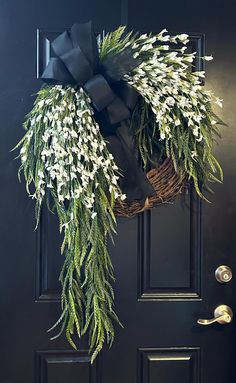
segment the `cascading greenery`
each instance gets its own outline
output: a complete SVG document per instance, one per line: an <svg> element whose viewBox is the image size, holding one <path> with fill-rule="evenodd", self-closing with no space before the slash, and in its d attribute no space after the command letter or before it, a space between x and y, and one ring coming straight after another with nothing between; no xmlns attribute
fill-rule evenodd
<svg viewBox="0 0 236 383"><path fill-rule="evenodd" d="M59 333L51 339L61 335L64 330L67 338L72 347L77 348L71 336L76 332L79 337L89 330L89 341L93 360L101 349L105 340L110 346L114 338L113 320L119 321L113 309L113 303L114 295L111 283L114 279L112 267L106 244L108 235L112 236L115 229L115 217L113 211L114 202L116 198L124 198L117 183L118 177L118 170L95 121L89 98L82 89L76 90L71 87L54 86L42 88L39 92L34 107L27 117L24 126L27 132L18 146L22 146L20 153L22 163L19 174L23 171L26 182L26 187L29 194L36 199L36 216L38 225L43 198L46 198L49 208L51 196L60 222L60 230L65 232L61 250L65 257L65 261L59 278L62 284L61 305L62 313L58 321L51 329L61 326ZM30 190L30 184L34 185L34 194Z"/></svg>
<svg viewBox="0 0 236 383"><path fill-rule="evenodd" d="M150 167L158 167L166 157L171 158L176 172L181 175L185 174L190 182L192 181L195 189L199 197L209 202L202 190L207 191L213 194L213 190L209 187L209 182L217 182L221 183L223 180L223 171L213 152L214 145L216 141L216 137L220 138L219 125L225 125L221 119L213 112L209 103L208 114L202 122L201 127L202 138L197 140L193 131L189 128L187 119L182 116L182 122L171 131L171 138L167 139L161 139L159 128L156 117L151 108L144 100L140 100L134 111L131 122L131 129L134 135L139 152L143 162L144 169L148 170Z"/></svg>
<svg viewBox="0 0 236 383"><path fill-rule="evenodd" d="M130 127L136 141L145 169L151 166L158 166L159 162L167 157L172 159L176 172L186 174L189 180L193 182L197 194L207 201L202 189L212 192L208 182L223 182L223 172L219 163L213 154L213 146L219 134L219 125L225 125L212 110L213 102L222 108L222 100L214 96L213 92L205 90L201 83L205 75L204 71L192 71L196 57L196 52L185 54L189 40L187 34L172 36L168 35L166 28L156 35L150 34L144 34L140 36L130 33L124 38L122 37L125 29L121 27L106 36L101 49L102 57L106 58L115 52L119 52L130 46L134 57L140 59L140 64L129 74L124 76L123 80L128 82L141 96L132 116ZM204 56L199 59L208 61L212 60L212 56Z"/></svg>
<svg viewBox="0 0 236 383"><path fill-rule="evenodd" d="M23 172L28 193L36 202L36 220L38 225L43 201L45 200L49 209L56 211L64 237L61 250L66 258L60 276L62 286L61 301L62 314L51 330L59 329L53 340L64 332L71 346L76 348L75 333L79 338L88 332L92 363L106 341L110 347L114 339L114 321L120 323L114 309L114 295L112 285L114 279L113 270L107 247L107 239L115 232L116 220L114 214L114 202L125 198L119 187L119 171L94 118L91 101L83 89L69 86L63 87L58 85L44 87L39 91L33 108L26 118L24 125L26 134L16 147L21 147L20 153L21 163L19 175ZM212 110L212 101L221 106L221 101L210 92L203 89L201 82L204 72L189 72L189 66L193 65L196 53L184 54L189 37L184 34L169 37L165 29L157 35L135 35L131 33L124 35L125 28L121 27L106 35L99 47L100 61L112 56L129 47L134 57L140 59L140 64L122 79L136 89L140 96L132 116L130 127L136 141L145 169L151 166L158 166L161 161L167 157L172 159L176 172L183 172L193 181L197 194L203 198L202 187L208 188L208 181L221 181L223 177L221 168L212 152L215 136L219 134L217 124L221 123ZM177 48L173 51L174 44L178 44ZM211 56L202 59L210 60Z"/></svg>
<svg viewBox="0 0 236 383"><path fill-rule="evenodd" d="M192 71L194 61L196 57L196 52L185 54L186 46L188 42L188 35L184 34L173 36L168 35L165 29L156 36L141 35L132 45L135 57L141 59L141 64L133 70L131 74L125 76L125 80L142 96L133 114L131 129L136 138L137 143L145 168L151 165L158 165L158 160L168 157L172 159L176 172L186 174L189 180L193 182L197 194L202 198L207 200L202 190L212 191L209 187L209 181L223 182L223 173L219 163L213 154L213 145L216 141L216 137L220 137L219 128L223 123L215 114L212 109L212 102L222 107L222 101L210 91L205 90L202 84L202 79L206 76L204 71ZM204 56L202 60L210 61L212 56ZM182 48L173 48L177 43Z"/></svg>

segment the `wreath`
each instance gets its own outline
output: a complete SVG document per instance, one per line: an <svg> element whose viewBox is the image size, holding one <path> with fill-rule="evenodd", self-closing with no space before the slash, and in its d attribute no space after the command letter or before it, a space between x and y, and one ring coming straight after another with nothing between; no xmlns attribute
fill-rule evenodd
<svg viewBox="0 0 236 383"><path fill-rule="evenodd" d="M120 27L103 38L95 35L90 22L85 24L74 24L70 30L59 35L52 43L54 53L42 75L44 85L39 91L33 107L23 123L26 133L16 147L20 149L21 164L19 174L23 171L27 192L36 202L36 218L38 226L42 204L45 199L49 209L57 213L63 238L61 249L65 259L59 278L62 286L61 295L61 316L49 331L59 329L57 334L50 339L55 339L65 332L68 342L76 349L76 338L88 333L92 363L106 342L110 347L114 339L114 322L120 322L114 310L113 269L107 246L108 237L112 238L116 228L116 215L131 216L157 204L169 201L182 191L186 183L192 182L198 196L206 200L204 190L210 190L209 181L221 182L223 178L222 170L212 151L214 141L219 134L218 125L223 123L212 111L212 102L222 106L221 100L203 88L204 71L192 71L197 53L186 53L188 38L186 34L170 36L165 29L158 34L136 34L126 31L126 27ZM204 56L201 60L211 60L212 56Z"/></svg>

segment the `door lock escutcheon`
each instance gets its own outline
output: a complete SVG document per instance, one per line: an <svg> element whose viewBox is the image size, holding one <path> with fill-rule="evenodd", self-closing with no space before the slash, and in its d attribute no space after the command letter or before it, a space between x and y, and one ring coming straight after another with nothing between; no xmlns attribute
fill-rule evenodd
<svg viewBox="0 0 236 383"><path fill-rule="evenodd" d="M231 308L229 306L225 305L220 305L215 309L214 314L214 318L208 319L198 319L197 322L198 324L203 325L210 325L216 322L220 324L228 324L232 322L233 318L233 312Z"/></svg>
<svg viewBox="0 0 236 383"><path fill-rule="evenodd" d="M233 276L231 268L228 266L222 265L218 267L215 272L215 276L216 280L220 283L226 283L230 282Z"/></svg>

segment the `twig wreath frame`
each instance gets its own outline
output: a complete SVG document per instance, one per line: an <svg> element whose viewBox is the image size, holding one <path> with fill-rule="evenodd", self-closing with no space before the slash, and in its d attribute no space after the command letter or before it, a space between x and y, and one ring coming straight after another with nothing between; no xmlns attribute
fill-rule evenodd
<svg viewBox="0 0 236 383"><path fill-rule="evenodd" d="M171 200L181 192L186 182L192 182L197 193L201 198L207 199L201 190L209 190L209 182L223 180L222 169L213 154L214 139L219 136L219 126L222 122L212 111L212 102L222 106L221 100L202 86L203 72L190 70L197 53L185 53L189 36L185 34L170 36L166 30L154 35L127 33L125 27L120 27L100 40L96 39L90 22L85 24L75 24L70 31L62 33L51 43L56 56L51 59L42 76L42 80L47 84L39 90L33 108L24 121L25 135L16 147L20 149L21 164L19 174L23 172L28 193L36 202L36 218L38 226L43 200L47 203L48 208L57 213L64 238L61 249L65 259L59 278L62 286L61 297L61 316L50 330L60 329L53 339L64 333L72 347L77 348L75 338L88 333L92 363L106 342L110 347L114 339L114 322L120 322L114 310L113 269L107 248L107 239L115 233L116 215L130 216L161 203ZM204 56L202 60L211 60L212 56Z"/></svg>

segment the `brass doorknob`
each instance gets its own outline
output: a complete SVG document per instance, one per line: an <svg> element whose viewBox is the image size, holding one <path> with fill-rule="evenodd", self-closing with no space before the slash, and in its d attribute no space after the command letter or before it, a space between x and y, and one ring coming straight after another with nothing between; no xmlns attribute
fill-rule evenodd
<svg viewBox="0 0 236 383"><path fill-rule="evenodd" d="M210 319L198 319L197 322L198 324L203 325L208 325L212 324L216 322L220 324L228 324L232 321L233 317L233 314L232 310L229 306L225 305L221 305L217 307L214 312L214 318Z"/></svg>

